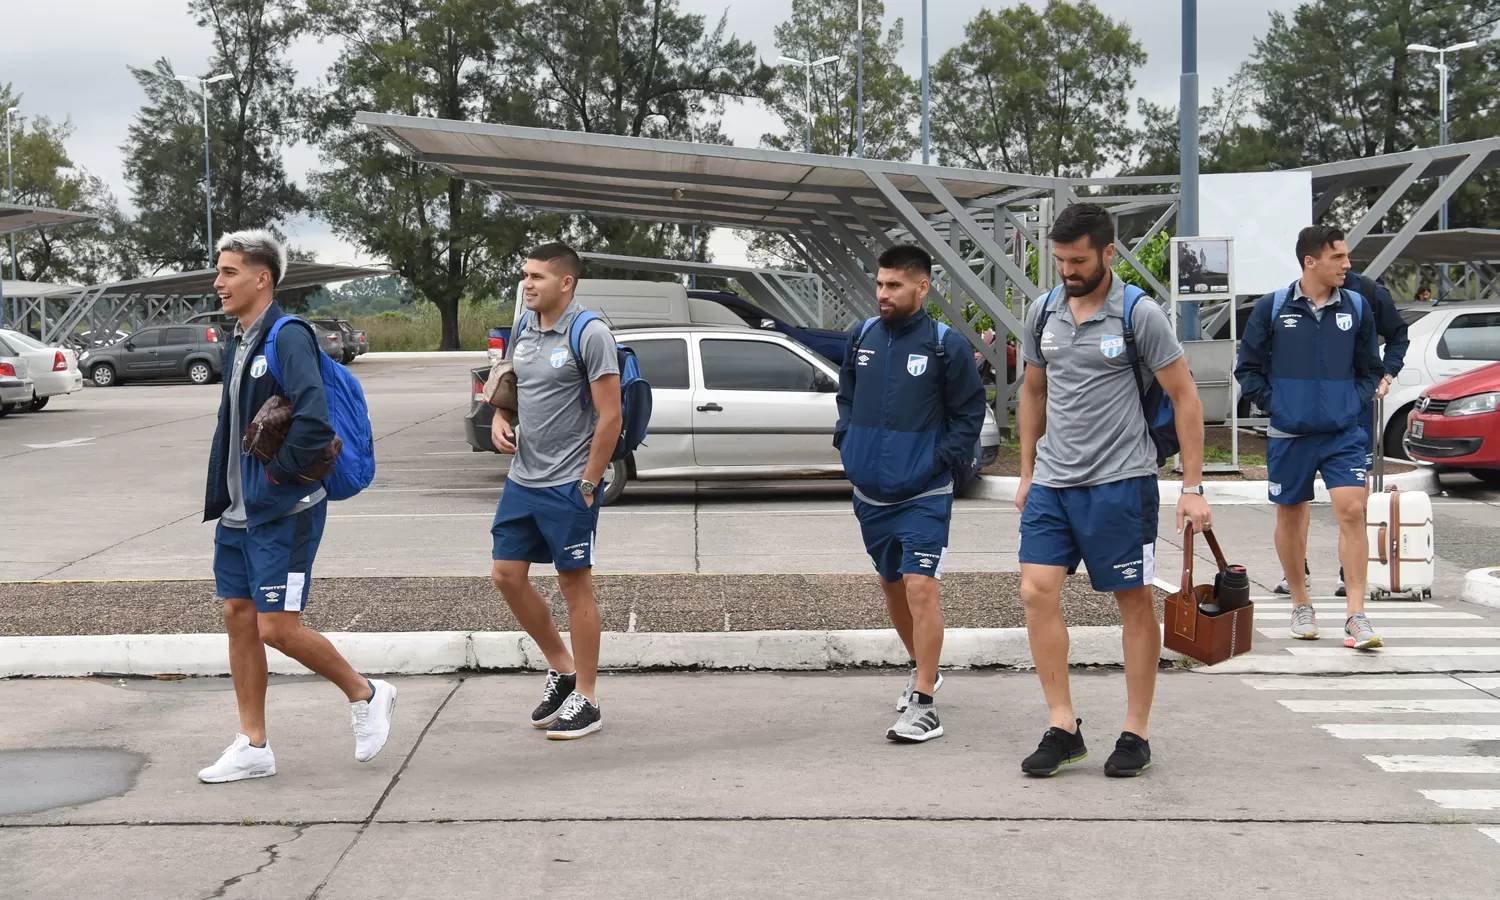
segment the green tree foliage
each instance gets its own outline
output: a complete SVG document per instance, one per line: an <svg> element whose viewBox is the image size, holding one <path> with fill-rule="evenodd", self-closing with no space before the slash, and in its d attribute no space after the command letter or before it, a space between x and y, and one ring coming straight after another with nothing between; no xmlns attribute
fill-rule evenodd
<svg viewBox="0 0 1500 900"><path fill-rule="evenodd" d="M812 153L854 157L858 149L857 62L861 27L864 43L865 158L908 160L921 146L914 125L920 114L918 83L901 69L896 59L904 43L904 21L898 18L883 35L884 0L866 0L863 5L864 22L859 24L856 0L793 0L791 17L773 30L778 53L808 62L835 55L838 60L812 70ZM783 133L765 135L762 142L776 149L802 152L807 148L807 68L781 63L765 95L765 105L783 121Z"/></svg>
<svg viewBox="0 0 1500 900"><path fill-rule="evenodd" d="M943 54L932 70L932 137L942 164L1026 174L1084 177L1127 158L1135 135L1128 123L1128 94L1135 84L1134 72L1147 58L1128 25L1116 22L1088 1L1050 0L1040 12L1023 3L994 12L984 8L967 24L965 42Z"/></svg>

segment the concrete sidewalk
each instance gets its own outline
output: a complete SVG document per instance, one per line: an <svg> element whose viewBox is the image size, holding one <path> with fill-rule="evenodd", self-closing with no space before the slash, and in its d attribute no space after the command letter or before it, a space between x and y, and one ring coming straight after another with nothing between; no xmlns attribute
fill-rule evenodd
<svg viewBox="0 0 1500 900"><path fill-rule="evenodd" d="M620 675L600 681L605 730L576 744L551 744L524 721L541 685L538 676L398 678L402 700L391 742L375 762L355 764L341 697L318 680L279 680L271 689L271 739L280 773L271 780L204 786L192 777L231 737L235 705L227 679L168 682L10 681L0 690L0 880L10 896L44 898L311 897L325 898L674 897L1066 896L1093 897L1180 893L1186 883L1212 885L1215 897L1489 898L1500 871L1500 844L1475 827L1500 825L1500 810L1445 813L1399 778L1376 779L1356 746L1308 723L1369 720L1332 715L1311 719L1238 678L1165 673L1153 722L1154 769L1138 780L1106 780L1101 771L1123 712L1123 676L1075 674L1074 692L1092 755L1053 780L1026 780L1017 768L1046 725L1038 684L1031 674L953 673L938 698L948 736L925 746L897 746L883 739L904 675ZM32 753L26 779L15 768L22 749ZM1454 680L1467 697L1484 693ZM1373 721L1412 721L1383 713Z"/></svg>

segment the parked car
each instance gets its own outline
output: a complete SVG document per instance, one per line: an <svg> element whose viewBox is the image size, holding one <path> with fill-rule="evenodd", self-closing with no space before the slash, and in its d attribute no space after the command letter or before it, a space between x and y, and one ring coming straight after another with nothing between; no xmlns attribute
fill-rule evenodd
<svg viewBox="0 0 1500 900"><path fill-rule="evenodd" d="M80 354L84 351L93 347L106 346L116 343L128 337L130 333L120 330L98 330L79 333L65 339L69 346Z"/></svg>
<svg viewBox="0 0 1500 900"><path fill-rule="evenodd" d="M1401 307L1401 315L1407 321L1410 344L1402 371L1391 387L1385 402L1385 456L1398 458L1406 456L1404 446L1410 418L1422 394L1444 381L1500 361L1500 305L1466 303L1433 307Z"/></svg>
<svg viewBox="0 0 1500 900"><path fill-rule="evenodd" d="M331 327L320 323L326 320L310 320L318 340L319 347L333 358L345 362L345 340L343 332L336 326ZM222 338L227 339L239 323L238 317L220 311L197 314L188 318L184 324L210 324L219 326Z"/></svg>
<svg viewBox="0 0 1500 900"><path fill-rule="evenodd" d="M1423 391L1410 414L1404 440L1408 455L1414 459L1432 464L1440 470L1466 470L1492 487L1500 487L1500 363L1494 363L1448 379Z"/></svg>
<svg viewBox="0 0 1500 900"><path fill-rule="evenodd" d="M363 355L369 351L369 344L366 332L362 330L354 330L353 333L355 337L357 348L357 355Z"/></svg>
<svg viewBox="0 0 1500 900"><path fill-rule="evenodd" d="M674 325L616 328L617 340L635 351L643 378L652 385L653 411L647 439L630 458L613 463L603 479L603 503L619 498L629 480L670 479L723 480L798 477L835 477L844 474L839 453L831 444L837 417L838 370L822 357L778 332L735 326ZM483 388L490 367L482 366L471 370L471 408L465 419L465 436L474 451L496 452L490 436L493 408L483 401ZM1000 437L992 412L987 411L981 437L981 463L988 466L998 456Z"/></svg>
<svg viewBox="0 0 1500 900"><path fill-rule="evenodd" d="M320 346L333 358L347 365L358 355L357 344L352 327L347 321L331 318L318 318L309 320L319 332Z"/></svg>
<svg viewBox="0 0 1500 900"><path fill-rule="evenodd" d="M29 407L35 399L35 388L25 359L18 355L8 355L6 350L0 348L0 418L18 409Z"/></svg>
<svg viewBox="0 0 1500 900"><path fill-rule="evenodd" d="M39 411L46 406L51 397L68 394L83 389L83 378L78 366L78 353L71 348L63 349L50 347L23 333L0 329L0 355L24 357L34 383L35 399L30 403L29 411Z"/></svg>
<svg viewBox="0 0 1500 900"><path fill-rule="evenodd" d="M688 290L688 297L708 300L718 303L737 315L749 328L775 330L810 348L838 366L842 364L849 338L849 332L844 330L800 327L787 322L775 316L748 300L730 292Z"/></svg>
<svg viewBox="0 0 1500 900"><path fill-rule="evenodd" d="M208 384L221 376L224 336L220 326L197 323L141 329L119 343L86 351L80 356L79 365L95 386L106 387L127 381L185 377L196 384Z"/></svg>

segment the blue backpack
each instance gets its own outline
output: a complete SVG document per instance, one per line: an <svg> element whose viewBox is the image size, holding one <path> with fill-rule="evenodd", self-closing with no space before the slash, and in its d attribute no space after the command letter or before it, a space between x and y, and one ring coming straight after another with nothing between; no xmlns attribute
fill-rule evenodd
<svg viewBox="0 0 1500 900"><path fill-rule="evenodd" d="M961 491L978 477L980 469L980 459L982 452L982 436L976 442L969 457L955 465L952 470L953 485L956 492ZM946 367L947 361L945 341L949 328L947 324L929 316L935 327L935 355L937 359L937 369L939 381L943 383L946 379ZM869 330L879 321L880 317L873 317L864 321L853 348L857 352Z"/></svg>
<svg viewBox="0 0 1500 900"><path fill-rule="evenodd" d="M376 465L368 406L360 383L351 372L319 349L319 367L324 386L330 422L342 445L333 473L322 482L329 499L337 501L349 499L370 485L374 477ZM317 346L316 334L309 323L293 316L283 316L273 324L267 337L264 351L269 371L278 385L282 385L282 374L275 345L279 331L289 323L297 323L307 328Z"/></svg>
<svg viewBox="0 0 1500 900"><path fill-rule="evenodd" d="M1166 460L1180 452L1180 445L1175 426L1175 411L1171 400L1157 380L1153 380L1149 389L1145 385L1145 380L1132 326L1134 308L1147 293L1135 285L1126 284L1124 289L1123 338L1131 365L1148 428L1148 433L1156 450L1158 467L1164 465ZM1050 314L1050 303L1060 286L1036 302L1044 303L1033 330L1034 344L1039 357L1042 353L1041 346L1044 327Z"/></svg>
<svg viewBox="0 0 1500 900"><path fill-rule="evenodd" d="M1362 294L1340 287L1342 299L1351 305L1353 320L1353 326L1356 331L1360 325L1366 300ZM1295 281L1293 284L1277 290L1274 296L1271 316L1273 323L1286 303L1291 298L1293 289L1296 285ZM1271 328L1274 336L1275 329Z"/></svg>
<svg viewBox="0 0 1500 900"><path fill-rule="evenodd" d="M618 461L626 458L642 444L647 435L652 409L652 393L649 383L642 378L637 357L632 348L616 343L621 390L622 428L610 461ZM569 349L582 377L580 401L586 409L593 404L587 365L582 356L580 340L583 329L592 322L604 320L596 313L585 309L576 316L569 330ZM525 328L530 314L528 309L522 313L514 332L516 341Z"/></svg>

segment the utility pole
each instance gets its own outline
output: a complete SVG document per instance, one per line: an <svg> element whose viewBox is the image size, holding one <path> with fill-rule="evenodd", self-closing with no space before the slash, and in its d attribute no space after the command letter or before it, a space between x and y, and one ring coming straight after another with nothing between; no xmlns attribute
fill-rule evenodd
<svg viewBox="0 0 1500 900"><path fill-rule="evenodd" d="M1439 75L1440 115L1439 146L1446 146L1449 142L1449 67L1445 60L1447 54L1477 47L1479 43L1471 40L1440 48L1422 44L1411 44L1407 46L1408 51L1435 54L1438 58L1435 66ZM1449 228L1449 202L1445 199L1439 210L1438 230L1445 231ZM1446 291L1447 281L1447 266L1440 266L1437 298L1441 300ZM1446 177L1439 178L1440 185L1446 181Z"/></svg>
<svg viewBox="0 0 1500 900"><path fill-rule="evenodd" d="M5 109L7 171L6 198L9 202L14 202L11 144L11 134L12 130L11 121L12 115L18 111L19 107L13 106ZM9 236L10 259L11 276L12 280L18 280L17 259L15 245L15 236L13 231Z"/></svg>
<svg viewBox="0 0 1500 900"><path fill-rule="evenodd" d="M176 76L177 80L187 83L197 82L202 98L202 115L204 142L205 183L204 187L206 220L206 251L207 267L213 267L213 245L211 177L208 120L207 85L227 80L232 77L228 72L213 77L199 78L188 76Z"/></svg>
<svg viewBox="0 0 1500 900"><path fill-rule="evenodd" d="M929 104L930 100L929 83L928 4L927 0L922 0L921 11L921 51L922 57L921 106L922 160L924 165L929 163L930 157L929 143L930 133Z"/></svg>
<svg viewBox="0 0 1500 900"><path fill-rule="evenodd" d="M1180 194L1177 221L1177 236L1182 237L1198 236L1199 232L1199 178L1197 32L1197 0L1182 0L1182 54L1180 84ZM1200 331L1199 304L1197 300L1180 300L1178 305L1180 334L1183 340L1198 340Z"/></svg>
<svg viewBox="0 0 1500 900"><path fill-rule="evenodd" d="M857 90L857 157L864 158L863 76L864 64L864 24L862 0L857 0L857 33L858 37Z"/></svg>
<svg viewBox="0 0 1500 900"><path fill-rule="evenodd" d="M802 66L806 68L806 112L807 122L806 151L812 153L813 118L812 95L812 74L815 67L835 62L841 57L834 55L811 61L805 61L783 55L778 58L780 63Z"/></svg>

